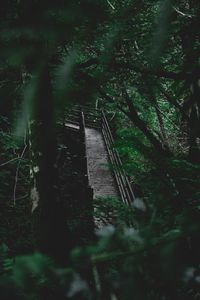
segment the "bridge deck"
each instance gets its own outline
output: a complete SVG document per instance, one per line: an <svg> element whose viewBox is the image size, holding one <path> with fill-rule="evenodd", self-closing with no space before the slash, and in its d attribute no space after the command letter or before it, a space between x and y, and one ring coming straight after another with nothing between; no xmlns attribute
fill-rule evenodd
<svg viewBox="0 0 200 300"><path fill-rule="evenodd" d="M101 197L119 197L118 191L112 172L109 168L109 160L106 148L101 131L91 128L86 128L86 142L88 161L88 169L90 177L89 182L94 191L94 198Z"/></svg>

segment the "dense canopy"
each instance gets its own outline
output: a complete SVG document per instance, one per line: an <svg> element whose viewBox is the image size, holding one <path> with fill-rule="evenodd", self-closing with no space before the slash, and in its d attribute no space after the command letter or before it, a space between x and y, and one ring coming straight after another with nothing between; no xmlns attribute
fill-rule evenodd
<svg viewBox="0 0 200 300"><path fill-rule="evenodd" d="M118 299L136 299L183 300L198 299L200 287L199 282L199 242L200 148L200 2L196 0L67 0L10 0L1 5L0 16L0 150L0 293L4 299ZM135 194L135 202L129 207L117 199L102 198L90 205L85 205L84 199L91 198L91 191L86 189L82 174L82 153L81 138L75 130L63 129L63 124L73 110L82 106L94 111L104 110L114 138L111 148L119 154L123 168ZM105 226L97 235L93 231L93 213L107 220L110 213L115 220L114 225ZM111 162L111 170L118 168Z"/></svg>

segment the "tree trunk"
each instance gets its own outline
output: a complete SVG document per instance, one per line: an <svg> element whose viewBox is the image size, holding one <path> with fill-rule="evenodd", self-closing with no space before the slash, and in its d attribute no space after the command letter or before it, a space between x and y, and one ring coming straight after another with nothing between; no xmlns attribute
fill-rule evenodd
<svg viewBox="0 0 200 300"><path fill-rule="evenodd" d="M62 255L66 255L66 248L67 234L63 232L65 227L64 220L64 216L58 195L56 163L56 141L54 117L54 107L53 102L51 81L48 64L46 64L40 72L36 80L36 84L34 94L32 101L32 115L29 124L30 152L31 152L31 168L32 184L31 195L33 219L33 226L36 248L41 251L56 258L60 258Z"/></svg>

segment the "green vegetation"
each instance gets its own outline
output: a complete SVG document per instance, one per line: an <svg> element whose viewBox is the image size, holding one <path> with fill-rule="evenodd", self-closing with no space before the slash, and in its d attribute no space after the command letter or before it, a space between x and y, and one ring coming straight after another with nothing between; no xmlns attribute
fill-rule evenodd
<svg viewBox="0 0 200 300"><path fill-rule="evenodd" d="M200 61L200 2L195 0L78 0L42 0L10 0L1 5L0 44L0 231L0 296L2 300L13 299L89 299L184 300L199 299L200 291L200 221ZM95 202L95 216L107 221L114 214L114 225L106 226L95 234L92 229L91 212L89 193L82 175L82 150L78 133L67 132L63 125L66 108L69 112L77 104L105 110L115 139L113 147L118 150L125 170L129 177L136 197L132 207L128 207L116 199L102 198Z"/></svg>

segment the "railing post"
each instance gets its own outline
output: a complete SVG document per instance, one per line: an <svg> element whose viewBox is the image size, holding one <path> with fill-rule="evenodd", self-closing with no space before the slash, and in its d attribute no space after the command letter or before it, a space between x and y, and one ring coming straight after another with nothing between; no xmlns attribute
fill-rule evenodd
<svg viewBox="0 0 200 300"><path fill-rule="evenodd" d="M87 159L86 139L85 134L85 123L84 114L81 110L80 115L80 123L79 121L80 127L80 139L81 151L82 167L82 171L84 179L84 182L85 186L88 186L89 184L88 172Z"/></svg>

